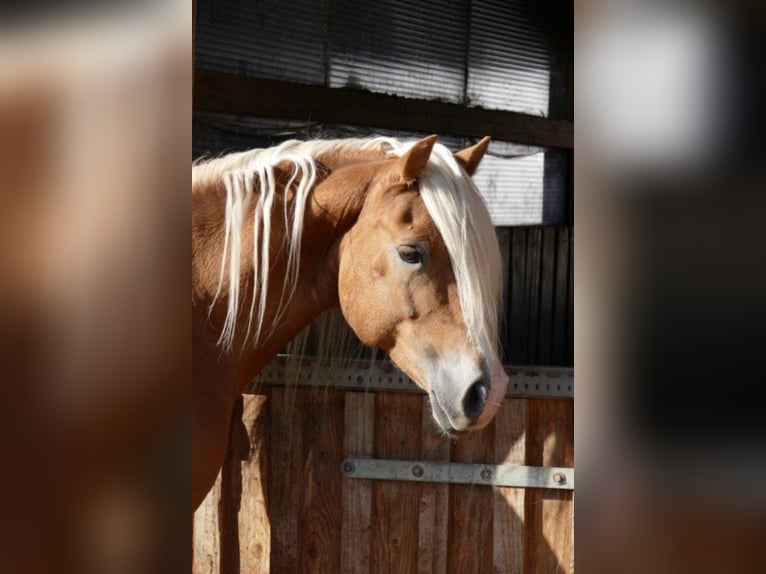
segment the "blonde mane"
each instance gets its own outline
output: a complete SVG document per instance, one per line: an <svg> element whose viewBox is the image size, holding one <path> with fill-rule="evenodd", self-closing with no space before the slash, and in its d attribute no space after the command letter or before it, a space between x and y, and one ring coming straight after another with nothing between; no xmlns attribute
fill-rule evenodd
<svg viewBox="0 0 766 574"><path fill-rule="evenodd" d="M456 281L458 294L468 331L485 355L495 353L498 343L498 315L501 303L502 272L500 252L497 239L487 206L472 180L455 160L453 153L441 144L435 144L426 168L419 178L420 194L429 213L441 235L450 256ZM403 155L415 142L403 144L396 150L397 155Z"/></svg>
<svg viewBox="0 0 766 574"><path fill-rule="evenodd" d="M218 289L213 304L221 297L226 298L227 313L218 344L225 349L232 350L240 304L242 231L245 227L245 215L255 200L253 236L253 294L250 302L245 341L251 339L254 345L272 333L263 331L270 270L271 217L282 216L286 231L287 266L274 328L295 291L299 273L299 258L306 201L317 180L317 158L324 154L357 151L378 152L382 155L402 156L414 143L382 137L368 139L322 140L306 142L291 140L272 148L236 153L195 165L192 169L192 188L204 182L222 181L226 192L225 237ZM462 309L469 333L484 354L494 353L498 339L498 317L502 276L499 250L490 216L482 198L472 181L445 146L435 144L427 166L419 179L420 192L426 207L442 237L451 259ZM286 187L295 193L291 202L283 202L284 210L274 214L274 201L279 188L276 181L276 166L285 162L294 168ZM315 327L321 340L347 340L336 335L338 321L324 314ZM291 346L302 355L308 335L304 332ZM321 343L322 355L338 352Z"/></svg>

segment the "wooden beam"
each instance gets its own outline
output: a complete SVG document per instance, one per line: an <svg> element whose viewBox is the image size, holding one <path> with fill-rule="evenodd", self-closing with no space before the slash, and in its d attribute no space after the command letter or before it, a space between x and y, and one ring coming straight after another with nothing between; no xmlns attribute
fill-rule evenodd
<svg viewBox="0 0 766 574"><path fill-rule="evenodd" d="M493 139L537 146L572 149L574 144L573 123L514 112L484 109L437 101L407 98L346 88L335 88L259 78L200 69L196 69L194 81L194 110L271 118L279 118L341 124L360 125L386 129L476 137L490 135Z"/></svg>

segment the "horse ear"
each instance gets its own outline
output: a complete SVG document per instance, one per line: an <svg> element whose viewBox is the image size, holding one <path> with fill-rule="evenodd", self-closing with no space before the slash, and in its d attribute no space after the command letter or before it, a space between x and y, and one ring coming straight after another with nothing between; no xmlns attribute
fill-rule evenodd
<svg viewBox="0 0 766 574"><path fill-rule="evenodd" d="M400 175L405 182L413 181L420 175L425 168L429 159L433 147L438 137L437 135L430 135L417 142L403 155L399 158L398 167Z"/></svg>
<svg viewBox="0 0 766 574"><path fill-rule="evenodd" d="M454 154L455 158L458 162L469 175L473 175L480 162L487 150L490 142L490 136L486 136L476 144L470 147L464 149Z"/></svg>

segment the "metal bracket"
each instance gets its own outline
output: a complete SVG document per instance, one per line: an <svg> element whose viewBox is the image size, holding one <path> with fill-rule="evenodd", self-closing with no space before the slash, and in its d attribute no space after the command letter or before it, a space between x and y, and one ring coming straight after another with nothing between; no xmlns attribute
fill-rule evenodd
<svg viewBox="0 0 766 574"><path fill-rule="evenodd" d="M280 356L266 366L255 380L254 385L260 384L274 386L296 385L300 387L313 386L327 386L344 390L371 391L390 391L424 393L421 389L403 373L386 360L373 364L369 361L363 361L344 367L331 366L327 367L319 367L308 362L302 365L287 367L287 358ZM506 396L510 398L537 398L574 399L574 373L572 368L512 366L505 367L510 379Z"/></svg>
<svg viewBox="0 0 766 574"><path fill-rule="evenodd" d="M574 469L570 468L511 465L494 465L379 459L349 458L342 462L341 469L345 477L363 479L486 485L510 487L574 490Z"/></svg>

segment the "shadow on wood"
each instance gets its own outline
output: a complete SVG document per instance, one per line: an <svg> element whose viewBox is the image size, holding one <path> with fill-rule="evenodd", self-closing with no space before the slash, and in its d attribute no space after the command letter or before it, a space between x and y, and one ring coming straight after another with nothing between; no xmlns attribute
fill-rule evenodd
<svg viewBox="0 0 766 574"><path fill-rule="evenodd" d="M425 395L387 392L368 393L318 389L269 389L262 395L246 395L237 408L229 452L217 486L200 509L196 518L195 573L269 572L573 572L573 504L571 491L351 479L342 477L340 462L350 456L462 462L482 462L573 467L573 404L571 400L507 399L496 420L482 431L451 440L439 437ZM212 515L216 517L216 532L209 529Z"/></svg>

